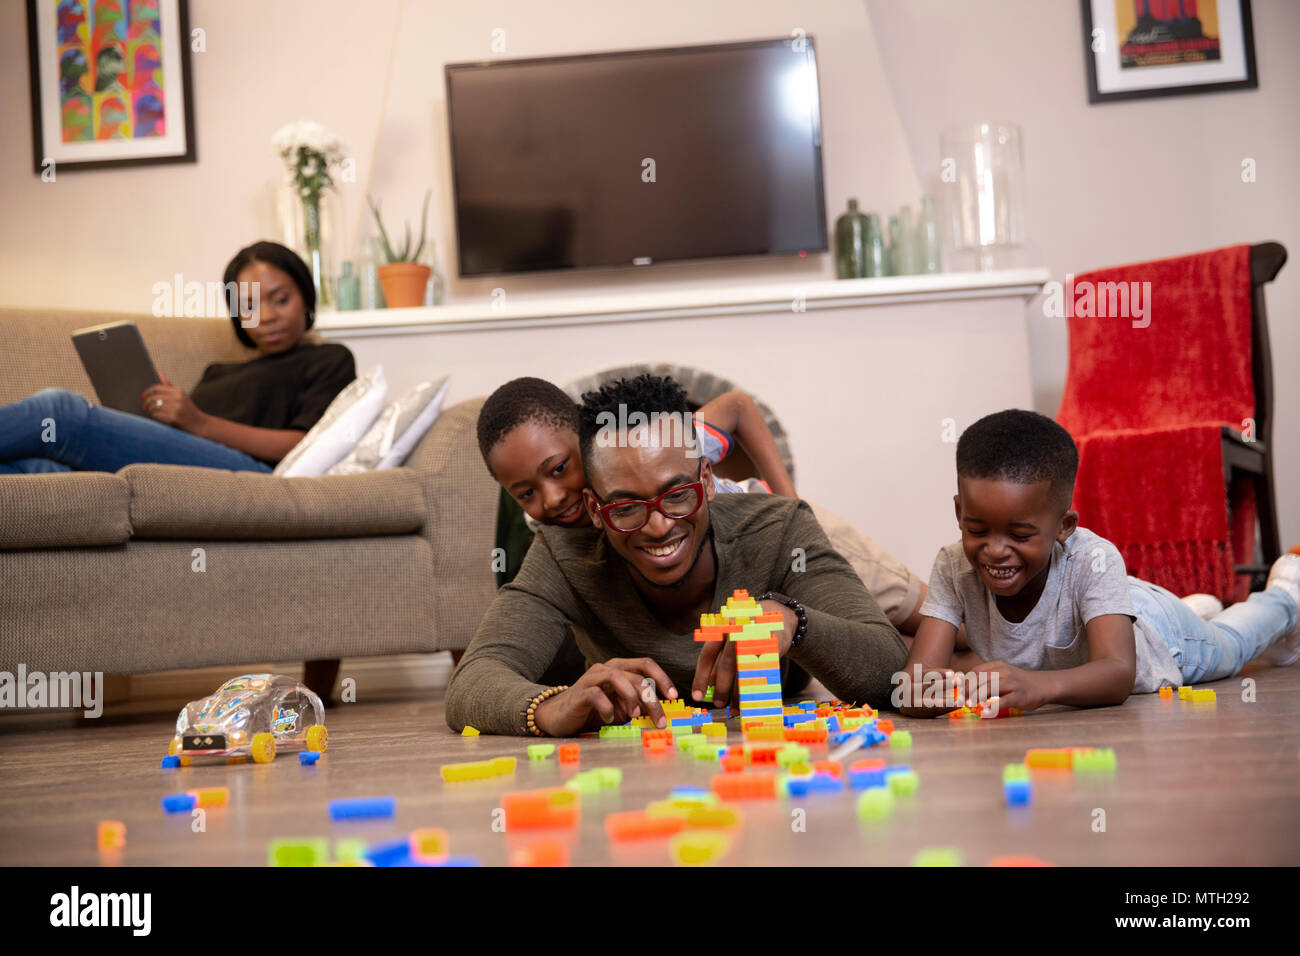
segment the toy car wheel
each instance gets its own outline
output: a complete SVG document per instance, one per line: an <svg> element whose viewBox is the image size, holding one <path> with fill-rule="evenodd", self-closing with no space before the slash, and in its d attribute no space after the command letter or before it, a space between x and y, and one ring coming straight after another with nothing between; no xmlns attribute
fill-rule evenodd
<svg viewBox="0 0 1300 956"><path fill-rule="evenodd" d="M255 734L252 742L251 753L254 761L258 763L268 763L274 760L276 753L276 744L273 734L266 732Z"/></svg>
<svg viewBox="0 0 1300 956"><path fill-rule="evenodd" d="M323 752L327 749L328 737L328 733L325 725L314 725L308 729L306 737L306 746L309 751L319 752Z"/></svg>

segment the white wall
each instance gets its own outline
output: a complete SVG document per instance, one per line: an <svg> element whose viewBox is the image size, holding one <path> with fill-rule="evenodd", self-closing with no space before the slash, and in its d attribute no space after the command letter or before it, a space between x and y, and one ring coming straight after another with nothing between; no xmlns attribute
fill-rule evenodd
<svg viewBox="0 0 1300 956"><path fill-rule="evenodd" d="M1300 468L1300 381L1295 374L1300 347L1300 187L1296 166L1300 137L1295 96L1300 89L1300 4L1290 0L1254 0L1252 7L1260 89L1088 105L1080 6L1075 0L865 0L920 179L932 183L939 169L939 133L948 124L993 118L1021 124L1026 151L1028 260L1048 267L1059 282L1069 272L1165 257L1240 243L1276 240L1287 246L1292 259L1267 291L1275 386L1274 444L1283 548L1300 539L1300 503L1295 476ZM1028 312L1036 408L1055 415L1063 389L1068 351L1065 321L1043 317L1041 306ZM1253 184L1241 182L1242 159L1256 159L1258 178Z"/></svg>

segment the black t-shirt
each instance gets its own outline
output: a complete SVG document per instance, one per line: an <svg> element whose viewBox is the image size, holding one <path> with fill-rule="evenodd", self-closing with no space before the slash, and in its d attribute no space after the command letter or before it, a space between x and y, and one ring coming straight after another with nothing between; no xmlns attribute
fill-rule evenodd
<svg viewBox="0 0 1300 956"><path fill-rule="evenodd" d="M337 344L299 345L286 352L257 358L246 362L209 365L190 394L194 404L205 413L243 424L262 428L308 430L321 418L332 401L356 376L353 356L346 347Z"/></svg>

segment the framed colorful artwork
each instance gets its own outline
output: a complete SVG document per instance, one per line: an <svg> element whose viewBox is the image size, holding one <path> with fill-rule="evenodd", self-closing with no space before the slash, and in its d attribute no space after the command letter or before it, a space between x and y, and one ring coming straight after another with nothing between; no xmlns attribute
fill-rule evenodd
<svg viewBox="0 0 1300 956"><path fill-rule="evenodd" d="M188 0L28 0L27 8L34 163L38 175L53 167L57 172L196 160L189 47Z"/></svg>
<svg viewBox="0 0 1300 956"><path fill-rule="evenodd" d="M1258 88L1250 0L1081 0L1090 103L1160 96Z"/></svg>

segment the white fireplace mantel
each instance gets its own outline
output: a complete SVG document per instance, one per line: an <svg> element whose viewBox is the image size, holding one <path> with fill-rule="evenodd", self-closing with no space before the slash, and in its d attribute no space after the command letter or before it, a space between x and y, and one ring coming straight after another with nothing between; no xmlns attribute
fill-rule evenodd
<svg viewBox="0 0 1300 956"><path fill-rule="evenodd" d="M604 323L786 311L797 312L823 309L998 297L1031 297L1039 293L1050 277L1046 267L981 272L967 272L844 280L822 280L798 283L703 286L665 290L572 295L557 294L512 296L508 293L487 300L434 307L317 313L317 327L329 337L436 333Z"/></svg>

